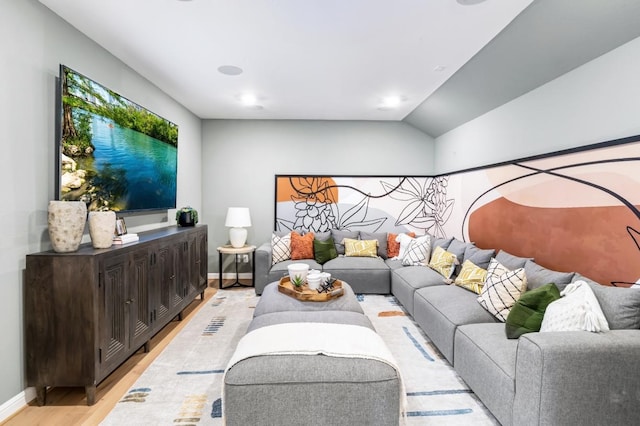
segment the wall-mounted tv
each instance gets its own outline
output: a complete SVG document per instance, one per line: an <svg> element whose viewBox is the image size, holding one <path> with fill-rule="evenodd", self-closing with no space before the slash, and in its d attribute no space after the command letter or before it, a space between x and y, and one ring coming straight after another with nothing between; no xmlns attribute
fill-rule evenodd
<svg viewBox="0 0 640 426"><path fill-rule="evenodd" d="M57 100L58 116L56 146L57 156L56 190L57 198L61 200L84 201L89 211L102 210L111 210L119 212L132 212L176 208L178 126L64 65L61 64Z"/></svg>

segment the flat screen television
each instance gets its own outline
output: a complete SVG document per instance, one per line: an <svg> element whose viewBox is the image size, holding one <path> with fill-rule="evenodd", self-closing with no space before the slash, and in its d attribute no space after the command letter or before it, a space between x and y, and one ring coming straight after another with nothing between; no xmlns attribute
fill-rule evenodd
<svg viewBox="0 0 640 426"><path fill-rule="evenodd" d="M176 208L178 132L178 126L66 66L61 64L57 96L56 181L56 192L58 200L84 201L89 211L102 210L112 210L118 212L138 212Z"/></svg>

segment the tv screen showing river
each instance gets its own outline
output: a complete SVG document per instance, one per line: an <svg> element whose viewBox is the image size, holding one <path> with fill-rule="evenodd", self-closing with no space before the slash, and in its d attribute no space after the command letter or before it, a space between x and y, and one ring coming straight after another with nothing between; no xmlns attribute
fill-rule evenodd
<svg viewBox="0 0 640 426"><path fill-rule="evenodd" d="M119 212L176 208L178 126L134 103L88 78L62 65L60 75L60 118L58 195L61 200L85 201L89 210L109 210Z"/></svg>

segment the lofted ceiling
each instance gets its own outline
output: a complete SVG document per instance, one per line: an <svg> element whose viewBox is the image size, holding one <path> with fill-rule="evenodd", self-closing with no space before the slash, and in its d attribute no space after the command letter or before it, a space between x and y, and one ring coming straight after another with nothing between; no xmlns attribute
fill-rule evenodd
<svg viewBox="0 0 640 426"><path fill-rule="evenodd" d="M47 7L203 119L403 120L436 137L640 35L640 2L631 0L225 0L38 0Z"/></svg>

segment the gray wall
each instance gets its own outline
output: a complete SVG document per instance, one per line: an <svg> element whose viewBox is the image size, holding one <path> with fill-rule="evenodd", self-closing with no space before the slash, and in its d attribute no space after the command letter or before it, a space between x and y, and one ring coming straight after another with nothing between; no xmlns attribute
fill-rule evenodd
<svg viewBox="0 0 640 426"><path fill-rule="evenodd" d="M438 174L546 153L640 134L640 37L550 82L459 127L437 138L435 146L435 164Z"/></svg>
<svg viewBox="0 0 640 426"><path fill-rule="evenodd" d="M203 124L203 221L209 225L209 273L218 272L218 265L216 247L228 243L228 230L224 225L227 208L233 206L250 207L253 226L248 229L248 243L258 245L269 240L274 223L275 174L373 175L427 175L433 172L433 139L409 125L397 122L345 121L263 121L241 120L205 120ZM233 268L227 269L225 260L224 272L233 272Z"/></svg>
<svg viewBox="0 0 640 426"><path fill-rule="evenodd" d="M47 204L54 196L54 128L55 82L61 62L69 66L179 125L179 150L178 205L188 204L201 208L201 121L191 113L99 46L67 24L35 0L2 0L0 19L1 58L0 75L0 122L4 161L0 171L3 183L3 207L0 214L3 225L3 237L0 246L0 329L3 335L0 350L0 417L14 405L21 406L24 402L25 381L24 376L23 301L23 274L26 254L50 249L47 231ZM133 232L167 225L167 213L127 217L127 227ZM90 241L87 234L83 241Z"/></svg>

